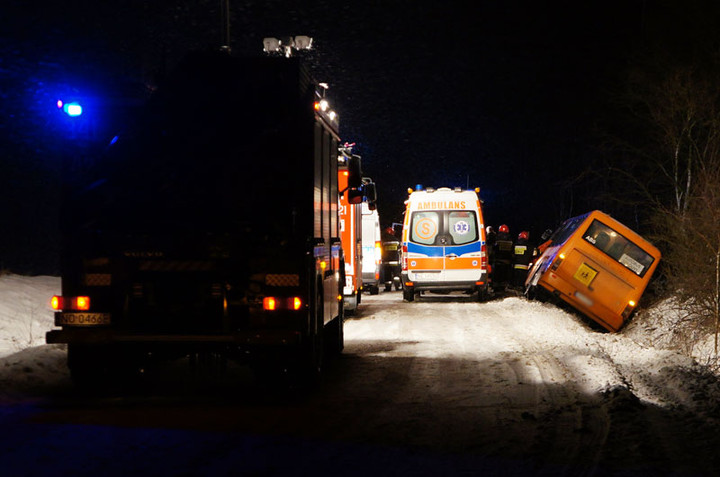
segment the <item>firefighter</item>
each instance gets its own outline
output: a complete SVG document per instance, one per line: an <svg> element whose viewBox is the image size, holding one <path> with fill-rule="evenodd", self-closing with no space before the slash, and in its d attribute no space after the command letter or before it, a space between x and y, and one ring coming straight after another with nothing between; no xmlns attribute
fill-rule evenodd
<svg viewBox="0 0 720 477"><path fill-rule="evenodd" d="M489 266L488 272L489 278L492 282L492 273L494 266L494 249L496 237L496 232L492 226L486 226L486 248L487 258Z"/></svg>
<svg viewBox="0 0 720 477"><path fill-rule="evenodd" d="M513 272L513 287L519 289L524 289L524 286L530 264L533 259L533 248L529 243L529 232L523 230L518 236L513 248Z"/></svg>
<svg viewBox="0 0 720 477"><path fill-rule="evenodd" d="M493 287L497 290L503 289L512 281L512 265L513 243L508 226L504 224L499 226L494 245Z"/></svg>

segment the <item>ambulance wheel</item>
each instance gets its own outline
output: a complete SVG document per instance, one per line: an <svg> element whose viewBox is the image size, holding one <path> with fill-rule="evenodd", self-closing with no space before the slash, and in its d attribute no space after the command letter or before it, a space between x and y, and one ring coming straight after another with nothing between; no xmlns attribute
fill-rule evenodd
<svg viewBox="0 0 720 477"><path fill-rule="evenodd" d="M477 291L477 298L478 302L484 302L488 300L488 292L487 288L479 288Z"/></svg>
<svg viewBox="0 0 720 477"><path fill-rule="evenodd" d="M405 287L403 290L403 297L404 301L410 302L414 301L415 297L414 289L411 287Z"/></svg>

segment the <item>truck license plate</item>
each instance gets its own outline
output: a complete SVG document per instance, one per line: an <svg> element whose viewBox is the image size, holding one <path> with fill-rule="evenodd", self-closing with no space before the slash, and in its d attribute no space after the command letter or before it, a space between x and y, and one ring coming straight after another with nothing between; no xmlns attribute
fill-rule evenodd
<svg viewBox="0 0 720 477"><path fill-rule="evenodd" d="M58 313L56 319L56 325L68 325L85 326L108 325L111 323L111 313Z"/></svg>

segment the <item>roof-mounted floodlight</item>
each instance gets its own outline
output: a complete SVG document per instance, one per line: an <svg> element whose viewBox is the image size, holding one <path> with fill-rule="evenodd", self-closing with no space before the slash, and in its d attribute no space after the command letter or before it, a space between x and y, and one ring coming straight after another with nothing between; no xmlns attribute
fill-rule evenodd
<svg viewBox="0 0 720 477"><path fill-rule="evenodd" d="M292 51L295 47L295 42L293 38L294 37L282 37L280 40L281 46L284 52L285 57L289 57L292 56Z"/></svg>
<svg viewBox="0 0 720 477"><path fill-rule="evenodd" d="M280 40L276 38L269 37L263 39L263 51L267 53L274 53L279 52L281 48L281 44Z"/></svg>
<svg viewBox="0 0 720 477"><path fill-rule="evenodd" d="M313 40L311 37L307 36L295 36L294 38L295 48L299 50L302 49L311 49Z"/></svg>
<svg viewBox="0 0 720 477"><path fill-rule="evenodd" d="M263 39L263 48L264 52L270 54L277 53L281 53L288 57L292 56L293 50L311 49L312 45L312 38L308 36L299 36L291 37L289 36L280 38L268 37Z"/></svg>

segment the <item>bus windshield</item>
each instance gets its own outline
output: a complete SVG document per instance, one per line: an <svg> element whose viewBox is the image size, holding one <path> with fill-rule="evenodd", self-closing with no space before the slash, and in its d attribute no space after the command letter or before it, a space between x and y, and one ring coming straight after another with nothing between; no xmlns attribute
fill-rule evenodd
<svg viewBox="0 0 720 477"><path fill-rule="evenodd" d="M598 220L594 220L584 235L583 239L633 272L640 277L643 277L654 261L653 257L629 240Z"/></svg>

